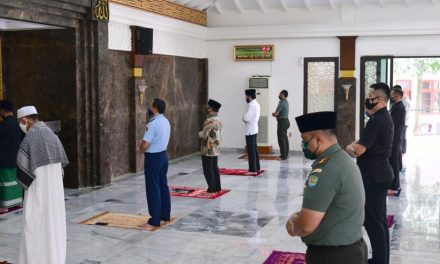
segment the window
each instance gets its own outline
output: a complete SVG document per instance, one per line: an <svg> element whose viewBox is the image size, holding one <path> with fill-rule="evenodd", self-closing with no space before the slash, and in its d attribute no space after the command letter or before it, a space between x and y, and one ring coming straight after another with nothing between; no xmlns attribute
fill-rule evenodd
<svg viewBox="0 0 440 264"><path fill-rule="evenodd" d="M321 111L335 111L335 86L337 78L338 68L338 58L305 58L305 63L304 68L305 72L304 107L304 112L309 113Z"/></svg>
<svg viewBox="0 0 440 264"><path fill-rule="evenodd" d="M422 88L425 89L429 89L431 86L431 82L429 81L423 81L422 84Z"/></svg>

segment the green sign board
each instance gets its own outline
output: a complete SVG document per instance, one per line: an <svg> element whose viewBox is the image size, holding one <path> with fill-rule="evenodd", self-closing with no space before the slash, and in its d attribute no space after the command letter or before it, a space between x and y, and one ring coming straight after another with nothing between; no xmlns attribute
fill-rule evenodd
<svg viewBox="0 0 440 264"><path fill-rule="evenodd" d="M234 60L237 61L252 61L250 60L258 61L265 60L263 61L269 60L269 61L274 59L274 45L250 45L248 46L234 46Z"/></svg>

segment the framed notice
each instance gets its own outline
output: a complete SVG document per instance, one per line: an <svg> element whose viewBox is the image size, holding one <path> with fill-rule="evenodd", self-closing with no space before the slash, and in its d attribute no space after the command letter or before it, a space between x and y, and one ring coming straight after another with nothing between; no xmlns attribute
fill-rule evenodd
<svg viewBox="0 0 440 264"><path fill-rule="evenodd" d="M274 45L250 45L246 46L234 46L234 61L270 61L274 59Z"/></svg>

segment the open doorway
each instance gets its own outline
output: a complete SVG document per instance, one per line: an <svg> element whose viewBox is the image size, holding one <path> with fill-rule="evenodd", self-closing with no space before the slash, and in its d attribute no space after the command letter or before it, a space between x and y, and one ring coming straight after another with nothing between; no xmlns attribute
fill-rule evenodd
<svg viewBox="0 0 440 264"><path fill-rule="evenodd" d="M37 109L41 121L53 121L48 124L58 135L65 149L70 162L65 171L65 187L78 186L78 157L77 106L76 53L75 30L15 20L4 19L0 18L1 72L0 98L4 98L13 102L17 108L27 105L34 105Z"/></svg>
<svg viewBox="0 0 440 264"><path fill-rule="evenodd" d="M397 84L401 86L406 97L410 100L411 104L409 115L408 134L411 136L436 135L440 135L440 57L415 57L367 56L361 58L361 84L360 103L364 101L370 85L376 82L385 82L391 87ZM361 103L360 123L360 127L364 127L366 119L364 105Z"/></svg>

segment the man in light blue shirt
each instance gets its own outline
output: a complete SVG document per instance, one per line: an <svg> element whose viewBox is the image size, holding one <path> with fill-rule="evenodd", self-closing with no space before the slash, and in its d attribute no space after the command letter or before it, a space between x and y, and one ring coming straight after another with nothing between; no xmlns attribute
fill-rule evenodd
<svg viewBox="0 0 440 264"><path fill-rule="evenodd" d="M149 213L151 217L143 227L150 230L160 226L161 221L169 221L171 208L170 195L167 181L168 159L166 151L170 136L171 129L169 121L163 114L166 107L165 101L155 97L150 106L149 112L152 113L152 117L147 124L143 139L139 146L138 151L145 154L144 165L145 181L148 207Z"/></svg>

